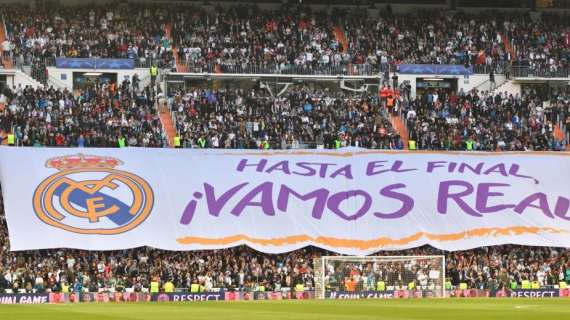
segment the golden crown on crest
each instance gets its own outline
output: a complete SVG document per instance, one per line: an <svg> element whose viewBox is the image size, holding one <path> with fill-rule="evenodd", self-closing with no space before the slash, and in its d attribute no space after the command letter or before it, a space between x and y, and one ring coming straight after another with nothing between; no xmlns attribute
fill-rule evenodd
<svg viewBox="0 0 570 320"><path fill-rule="evenodd" d="M115 158L102 156L89 155L79 154L75 154L77 155L72 155L52 158L46 161L46 167L50 168L54 168L60 170L65 170L87 168L92 169L99 168L103 168L110 169L123 164L121 160Z"/></svg>

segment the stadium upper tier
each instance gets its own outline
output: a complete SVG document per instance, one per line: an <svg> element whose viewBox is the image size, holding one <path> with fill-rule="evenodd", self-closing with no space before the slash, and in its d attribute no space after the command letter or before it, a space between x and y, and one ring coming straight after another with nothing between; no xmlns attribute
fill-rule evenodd
<svg viewBox="0 0 570 320"><path fill-rule="evenodd" d="M544 13L541 18L527 13L508 13L495 11L473 14L460 12L424 11L402 14L383 9L373 15L365 10L334 9L329 13L313 11L307 6L284 6L279 10L262 10L253 6L207 9L177 4L147 5L139 4L123 4L116 6L53 6L32 9L21 5L3 6L1 10L7 36L2 45L5 57L11 56L17 64L24 64L39 58L51 66L57 57L134 58L139 66L158 65L165 68L177 67L178 71L262 73L279 72L299 73L309 70L333 71L351 68L371 74L402 63L437 64L455 64L481 66L493 66L499 64L530 67L556 73L567 68L570 42L569 21L566 16Z"/></svg>
<svg viewBox="0 0 570 320"><path fill-rule="evenodd" d="M7 37L2 45L5 56L8 52L17 62L25 63L37 59L45 60L49 64L55 63L55 57L95 58L129 58L134 59L141 65L157 64L164 67L173 61L170 39L166 33L165 28L170 13L166 7L136 5L138 6L119 5L110 10L105 6L58 6L39 9L21 5L14 5L1 8Z"/></svg>

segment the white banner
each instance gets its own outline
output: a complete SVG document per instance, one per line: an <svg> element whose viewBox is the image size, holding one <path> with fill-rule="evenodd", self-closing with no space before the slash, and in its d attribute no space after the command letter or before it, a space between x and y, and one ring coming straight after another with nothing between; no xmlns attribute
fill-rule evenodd
<svg viewBox="0 0 570 320"><path fill-rule="evenodd" d="M356 149L275 151L151 149L46 149L2 147L0 151L0 177L12 251L63 247L95 250L106 250L148 246L171 250L215 249L245 244L263 252L280 253L311 245L346 254L364 255L380 250L406 249L427 244L447 250L458 250L509 243L529 245L570 247L570 153L412 153Z"/></svg>

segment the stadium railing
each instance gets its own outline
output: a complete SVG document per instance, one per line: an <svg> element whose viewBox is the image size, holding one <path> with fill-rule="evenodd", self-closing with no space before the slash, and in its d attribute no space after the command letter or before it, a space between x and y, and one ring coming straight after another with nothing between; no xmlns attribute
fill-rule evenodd
<svg viewBox="0 0 570 320"><path fill-rule="evenodd" d="M178 72L191 73L254 74L282 75L349 76L377 76L387 72L392 73L399 71L398 64L371 64L367 63L361 64L348 63L330 64L315 63L310 65L276 64L272 63L252 64L243 64L227 62L217 63L200 63L170 60L135 58L135 68L149 68L155 64L162 69L174 70ZM27 55L11 56L12 65L6 67L19 68L36 64L40 64L50 67L56 66L56 56L42 57ZM568 76L569 69L562 69L555 73L549 72L545 69L539 69L538 73L530 70L529 67L513 67L514 75L527 77L536 76L544 77ZM472 65L474 74L488 74L492 69L495 74L501 74L505 72L507 62L501 61L488 65Z"/></svg>
<svg viewBox="0 0 570 320"><path fill-rule="evenodd" d="M347 63L335 64L325 64L317 63L309 65L275 64L271 63L263 64L245 64L222 62L224 63L197 63L190 61L179 61L177 64L180 71L191 73L213 73L238 74L254 74L299 75L340 75L363 76L372 76L381 74L387 71L391 73L398 72L398 64L370 64L366 63L362 64ZM473 72L476 74L488 74L492 69L495 74L501 74L505 72L507 62L502 61L489 65L473 65Z"/></svg>
<svg viewBox="0 0 570 320"><path fill-rule="evenodd" d="M570 75L570 68L567 67L563 68L551 68L547 66L532 67L530 66L512 66L512 73L513 77L518 78L568 78Z"/></svg>
<svg viewBox="0 0 570 320"><path fill-rule="evenodd" d="M55 57L37 57L26 55L28 56L13 56L11 57L12 63L12 67L16 69L20 69L24 67L30 66L36 64L42 64L46 66L55 66Z"/></svg>
<svg viewBox="0 0 570 320"><path fill-rule="evenodd" d="M492 71L496 74L501 74L505 72L506 70L507 64L510 62L503 61L499 61L489 65L483 64L479 64L473 65L473 72L476 74L488 74Z"/></svg>
<svg viewBox="0 0 570 320"><path fill-rule="evenodd" d="M135 68L150 68L153 64L162 69L176 70L176 65L183 66L183 72L190 73L253 74L284 75L347 76L377 76L386 72L398 72L398 65L394 64L329 64L300 65L280 64L248 64L210 63L202 64L202 63L166 61L162 59L135 59ZM512 78L570 78L570 67L558 67L540 66L536 67L526 66L510 66ZM56 57L38 57L28 55L11 57L12 65L4 68L20 69L37 64L49 67L56 66ZM473 74L488 74L491 70L496 74L503 74L509 69L506 61L500 61L489 65L473 65Z"/></svg>
<svg viewBox="0 0 570 320"><path fill-rule="evenodd" d="M183 68L180 69L190 73L209 73L244 74L256 74L315 75L376 75L387 70L394 73L396 69L395 65L349 64L324 64L302 65L280 64L253 64L223 63L219 64L215 63L206 63L180 62L177 64Z"/></svg>
<svg viewBox="0 0 570 320"><path fill-rule="evenodd" d="M11 56L12 68L19 69L36 64L41 64L47 67L56 67L56 56L44 57L40 57L27 55L25 56ZM135 68L149 68L154 65L156 65L160 68L167 69L173 69L175 64L174 61L166 62L162 59L135 59Z"/></svg>

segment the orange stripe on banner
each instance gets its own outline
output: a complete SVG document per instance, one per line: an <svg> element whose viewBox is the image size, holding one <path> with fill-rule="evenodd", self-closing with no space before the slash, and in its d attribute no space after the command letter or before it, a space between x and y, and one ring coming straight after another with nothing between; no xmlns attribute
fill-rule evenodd
<svg viewBox="0 0 570 320"><path fill-rule="evenodd" d="M482 156L513 155L521 156L524 155L536 155L543 156L547 155L552 156L570 156L570 152L557 152L537 151L503 152L480 152L442 151L402 151L380 150L370 150L366 151L346 152L326 152L304 151L286 151L264 152L251 152L235 153L229 152L213 154L211 155L238 156L305 156L309 155L314 156L353 157L351 156L370 155L379 154L396 155L409 154L407 155L422 154L432 154L455 155Z"/></svg>
<svg viewBox="0 0 570 320"><path fill-rule="evenodd" d="M538 227L514 226L513 227L479 228L457 233L445 234L435 234L423 232L419 232L410 236L399 239L394 239L387 237L381 237L376 239L366 240L343 239L323 236L317 237L312 237L308 235L297 235L285 237L264 239L265 238L255 238L241 234L218 238L211 238L190 236L177 239L177 242L183 245L231 245L243 241L253 244L265 246L282 246L310 242L331 247L340 248L354 248L362 250L398 245L406 245L424 238L431 240L447 242L479 237L503 237L515 235L547 233L556 234L565 233L569 233L569 230L544 227Z"/></svg>

